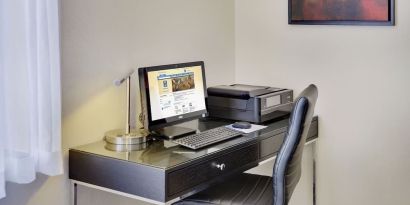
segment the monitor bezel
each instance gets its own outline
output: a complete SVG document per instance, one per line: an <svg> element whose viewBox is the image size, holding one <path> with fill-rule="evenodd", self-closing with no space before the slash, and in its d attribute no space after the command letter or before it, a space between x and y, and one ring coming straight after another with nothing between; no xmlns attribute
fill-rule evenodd
<svg viewBox="0 0 410 205"><path fill-rule="evenodd" d="M143 107L143 112L145 116L144 119L147 122L144 122L144 128L150 131L157 130L166 127L204 117L208 115L207 106L205 109L189 113L179 115L167 118L164 118L156 120L152 120L152 115L151 110L149 86L148 77L148 72L173 69L187 67L201 66L203 82L204 96L205 105L207 105L206 101L207 95L206 84L205 67L203 61L197 61L195 62L181 63L175 64L163 65L147 67L143 67L138 69L139 77L140 81L141 97Z"/></svg>

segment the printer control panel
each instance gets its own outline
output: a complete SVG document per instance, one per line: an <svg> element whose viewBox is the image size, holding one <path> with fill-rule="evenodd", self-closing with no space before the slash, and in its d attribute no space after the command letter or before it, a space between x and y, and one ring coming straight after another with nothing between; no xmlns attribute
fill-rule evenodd
<svg viewBox="0 0 410 205"><path fill-rule="evenodd" d="M261 99L261 110L268 109L281 105L285 104L292 103L293 99L293 94L292 90L284 90L280 92L271 93L266 95L260 96L259 96Z"/></svg>

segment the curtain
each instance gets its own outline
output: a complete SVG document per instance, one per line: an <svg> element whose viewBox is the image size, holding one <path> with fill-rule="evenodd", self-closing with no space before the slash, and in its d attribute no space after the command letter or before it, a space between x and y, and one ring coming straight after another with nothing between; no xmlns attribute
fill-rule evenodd
<svg viewBox="0 0 410 205"><path fill-rule="evenodd" d="M42 173L48 175L57 175L62 174L61 131L61 101L60 68L59 0L0 0L0 198L5 197L5 181L20 183L29 183L36 179L36 173Z"/></svg>

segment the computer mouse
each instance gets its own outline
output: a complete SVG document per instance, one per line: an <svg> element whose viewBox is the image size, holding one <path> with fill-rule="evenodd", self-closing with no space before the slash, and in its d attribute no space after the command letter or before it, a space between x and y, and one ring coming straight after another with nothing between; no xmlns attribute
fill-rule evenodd
<svg viewBox="0 0 410 205"><path fill-rule="evenodd" d="M252 124L251 126L251 123L247 122L235 122L232 126L232 127L240 129L247 129L251 128Z"/></svg>

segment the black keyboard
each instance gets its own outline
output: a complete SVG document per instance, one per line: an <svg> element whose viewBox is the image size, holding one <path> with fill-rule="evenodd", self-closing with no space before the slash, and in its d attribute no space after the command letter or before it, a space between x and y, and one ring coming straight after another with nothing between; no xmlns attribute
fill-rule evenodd
<svg viewBox="0 0 410 205"><path fill-rule="evenodd" d="M175 140L173 142L192 149L198 149L212 144L232 138L240 136L244 133L231 129L224 126L220 127L214 128L213 129L207 130L203 132L191 135L186 136Z"/></svg>

